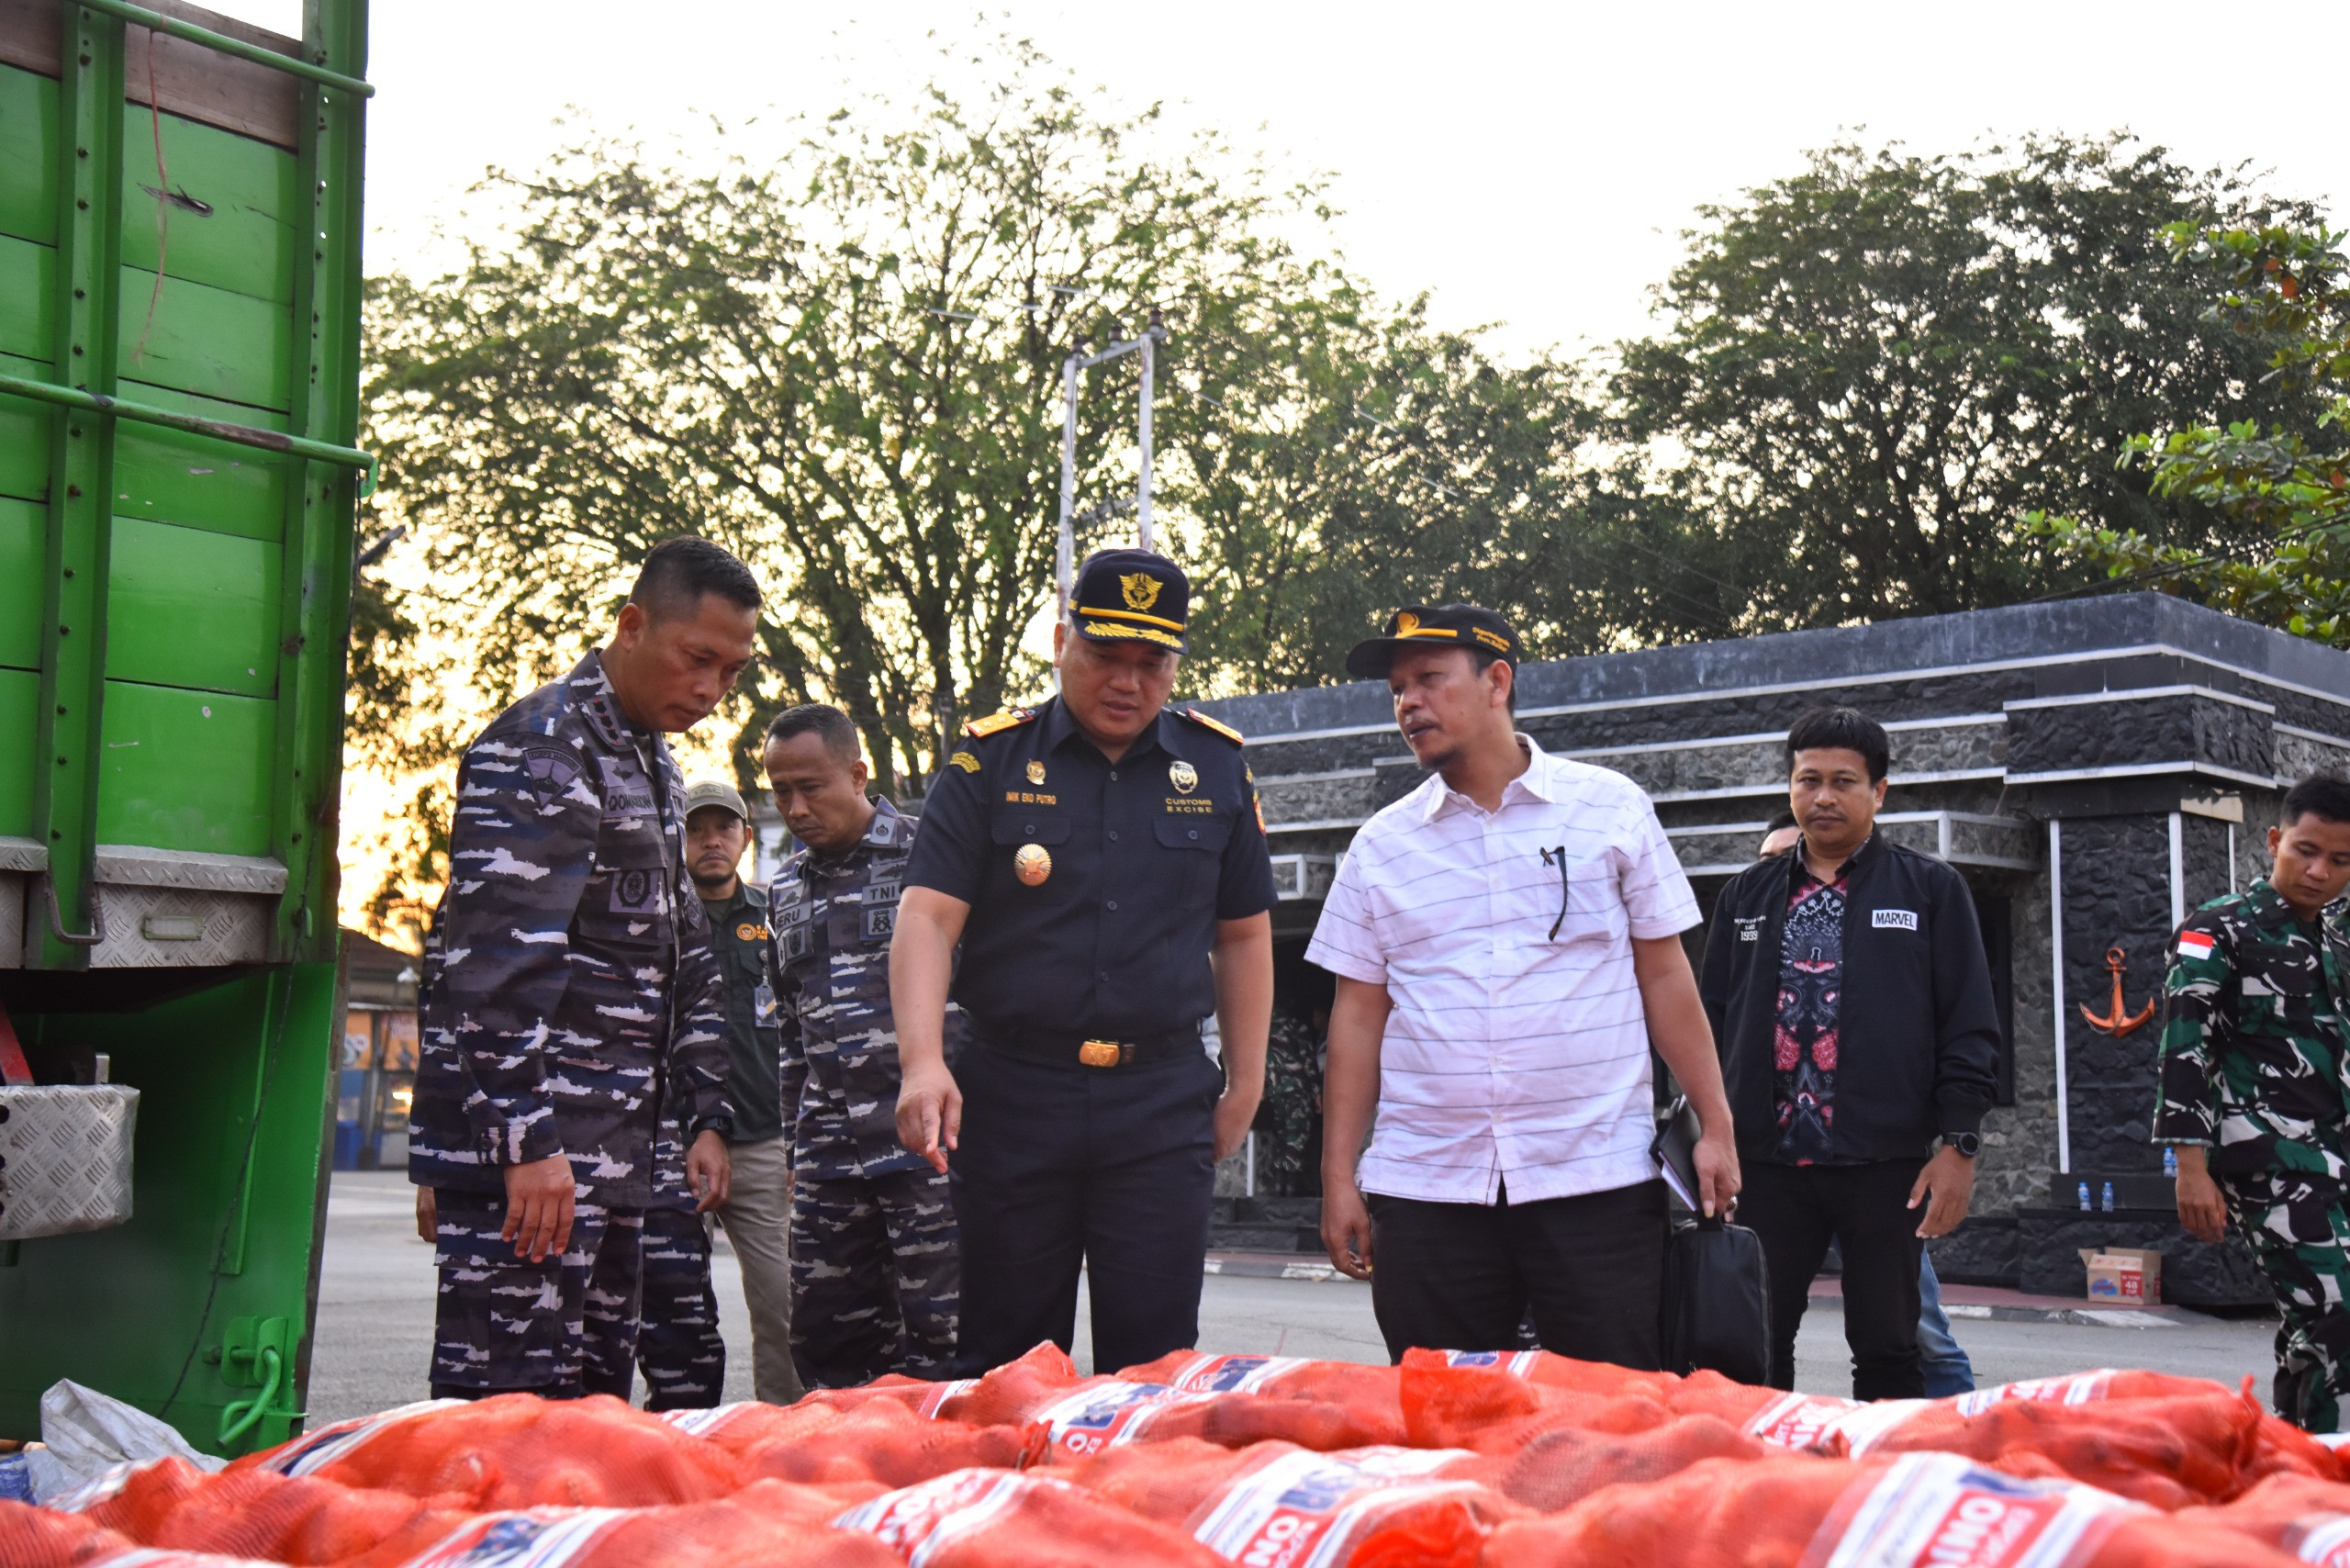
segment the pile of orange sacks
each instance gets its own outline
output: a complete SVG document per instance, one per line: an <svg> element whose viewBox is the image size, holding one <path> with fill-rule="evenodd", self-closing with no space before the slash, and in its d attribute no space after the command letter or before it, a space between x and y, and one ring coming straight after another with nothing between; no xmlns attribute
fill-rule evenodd
<svg viewBox="0 0 2350 1568"><path fill-rule="evenodd" d="M2295 1561L2350 1568L2350 1474L2332 1449L2264 1413L2249 1392L2154 1372L2102 1371L2010 1385L1953 1399L1871 1405L1526 1354L1412 1351L1401 1368L1183 1351L1107 1377L1083 1377L1048 1345L969 1383L888 1380L779 1407L750 1404L654 1417L606 1397L555 1404L523 1395L420 1405L332 1426L209 1475L175 1459L124 1468L44 1508L0 1502L0 1568L1137 1568L1155 1563L1203 1568L2279 1568Z"/></svg>

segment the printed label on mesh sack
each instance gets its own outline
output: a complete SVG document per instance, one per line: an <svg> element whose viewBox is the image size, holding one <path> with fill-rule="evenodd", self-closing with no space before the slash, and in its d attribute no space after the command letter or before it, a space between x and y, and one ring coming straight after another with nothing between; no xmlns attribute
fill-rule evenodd
<svg viewBox="0 0 2350 1568"><path fill-rule="evenodd" d="M604 1531L631 1516L631 1509L541 1507L478 1516L406 1564L403 1568L560 1568L586 1552Z"/></svg>
<svg viewBox="0 0 2350 1568"><path fill-rule="evenodd" d="M1511 1352L1449 1350L1442 1352L1446 1366L1498 1370L1523 1380L1532 1379L1541 1353L1538 1350Z"/></svg>
<svg viewBox="0 0 2350 1568"><path fill-rule="evenodd" d="M2350 1514L2314 1514L2293 1522L2280 1544L2300 1561L2327 1568L2350 1568Z"/></svg>
<svg viewBox="0 0 2350 1568"><path fill-rule="evenodd" d="M1067 1486L1065 1483L1013 1472L974 1467L960 1470L876 1497L845 1511L831 1521L833 1528L870 1535L906 1559L910 1568L921 1568L934 1553L1006 1513L1024 1493L1037 1488Z"/></svg>
<svg viewBox="0 0 2350 1568"><path fill-rule="evenodd" d="M1112 1381L1080 1389L1046 1408L1037 1417L1031 1434L1041 1428L1043 1441L1029 1450L1034 1452L1049 1446L1071 1456L1086 1456L1136 1439L1155 1416L1171 1406L1202 1404L1217 1396L1210 1393L1181 1393L1166 1385Z"/></svg>
<svg viewBox="0 0 2350 1568"><path fill-rule="evenodd" d="M2068 1568L2087 1559L2108 1529L2123 1514L2151 1512L2143 1506L2077 1483L2020 1480L1951 1454L1919 1453L1900 1456L1881 1474L1855 1481L1826 1518L1803 1559L1802 1568Z"/></svg>
<svg viewBox="0 0 2350 1568"><path fill-rule="evenodd" d="M1866 1404L1828 1395L1788 1394L1767 1406L1750 1421L1745 1430L1765 1442L1796 1450L1818 1450L1830 1454L1860 1456L1934 1403L1927 1400L1887 1400Z"/></svg>
<svg viewBox="0 0 2350 1568"><path fill-rule="evenodd" d="M1972 1417L2001 1403L2011 1401L2053 1402L2072 1406L2104 1400L2114 1374L2112 1369L2100 1369L2057 1377L2019 1381L1957 1396L1954 1407L1961 1416Z"/></svg>
<svg viewBox="0 0 2350 1568"><path fill-rule="evenodd" d="M756 1401L730 1403L706 1408L672 1410L657 1413L659 1419L689 1435L705 1438L722 1428L741 1413L755 1405Z"/></svg>
<svg viewBox="0 0 2350 1568"><path fill-rule="evenodd" d="M1429 1496L1450 1494L1472 1495L1480 1490L1471 1482L1427 1482L1427 1473L1471 1454L1465 1450L1417 1450L1382 1446L1320 1454L1304 1450L1283 1454L1235 1484L1192 1530L1196 1540L1242 1568L1329 1568L1345 1561L1363 1529L1389 1509Z"/></svg>
<svg viewBox="0 0 2350 1568"><path fill-rule="evenodd" d="M290 1442L258 1461L259 1467L290 1476L305 1475L350 1455L390 1427L437 1410L463 1406L468 1402L457 1399L436 1399L413 1403L369 1416L338 1422Z"/></svg>
<svg viewBox="0 0 2350 1568"><path fill-rule="evenodd" d="M1259 1393L1270 1381L1307 1364L1303 1359L1273 1356L1196 1354L1170 1382L1170 1387L1182 1392L1222 1393Z"/></svg>
<svg viewBox="0 0 2350 1568"><path fill-rule="evenodd" d="M959 1379L937 1383L923 1396L915 1408L916 1415L924 1419L939 1418L942 1407L947 1401L970 1390L978 1383L978 1379Z"/></svg>
<svg viewBox="0 0 2350 1568"><path fill-rule="evenodd" d="M278 1568L263 1561L191 1551L141 1548L98 1560L92 1568Z"/></svg>

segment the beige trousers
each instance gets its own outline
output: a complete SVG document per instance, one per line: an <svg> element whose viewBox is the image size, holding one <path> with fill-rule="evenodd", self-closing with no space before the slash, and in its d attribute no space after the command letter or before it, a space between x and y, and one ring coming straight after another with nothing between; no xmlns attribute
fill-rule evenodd
<svg viewBox="0 0 2350 1568"><path fill-rule="evenodd" d="M729 1200L716 1212L739 1261L751 1327L755 1394L759 1401L780 1405L793 1404L806 1393L793 1361L790 1346L791 1285L788 1243L789 1212L791 1137L787 1135L769 1139L729 1145L733 1179Z"/></svg>

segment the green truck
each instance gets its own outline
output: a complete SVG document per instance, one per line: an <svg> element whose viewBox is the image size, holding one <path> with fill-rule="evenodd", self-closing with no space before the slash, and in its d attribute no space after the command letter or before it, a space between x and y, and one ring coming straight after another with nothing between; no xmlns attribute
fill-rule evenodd
<svg viewBox="0 0 2350 1568"><path fill-rule="evenodd" d="M332 1076L340 1038L336 838L355 508L374 476L356 443L366 0L308 0L302 39L285 39L168 0L0 0L0 994L17 1072L44 1085L124 1083L139 1090L130 1217L102 1228L0 1240L0 1438L37 1437L40 1393L66 1377L156 1413L210 1451L247 1452L300 1431L317 1287ZM0 1165L0 1237L7 1236L11 1169Z"/></svg>

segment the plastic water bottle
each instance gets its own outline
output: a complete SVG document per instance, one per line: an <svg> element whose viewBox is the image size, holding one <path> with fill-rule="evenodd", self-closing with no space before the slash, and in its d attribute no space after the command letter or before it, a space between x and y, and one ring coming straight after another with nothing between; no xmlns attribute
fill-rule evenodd
<svg viewBox="0 0 2350 1568"><path fill-rule="evenodd" d="M2111 1182L2109 1181L2103 1183L2101 1193L2101 1207L2104 1213L2112 1213L2114 1208L2114 1190Z"/></svg>
<svg viewBox="0 0 2350 1568"><path fill-rule="evenodd" d="M2164 1173L2166 1179L2176 1179L2178 1174L2178 1164L2176 1148L2172 1146L2165 1146L2164 1151Z"/></svg>
<svg viewBox="0 0 2350 1568"><path fill-rule="evenodd" d="M2092 1207L2089 1186L2085 1180L2078 1184L2078 1204L2080 1211L2090 1212Z"/></svg>

